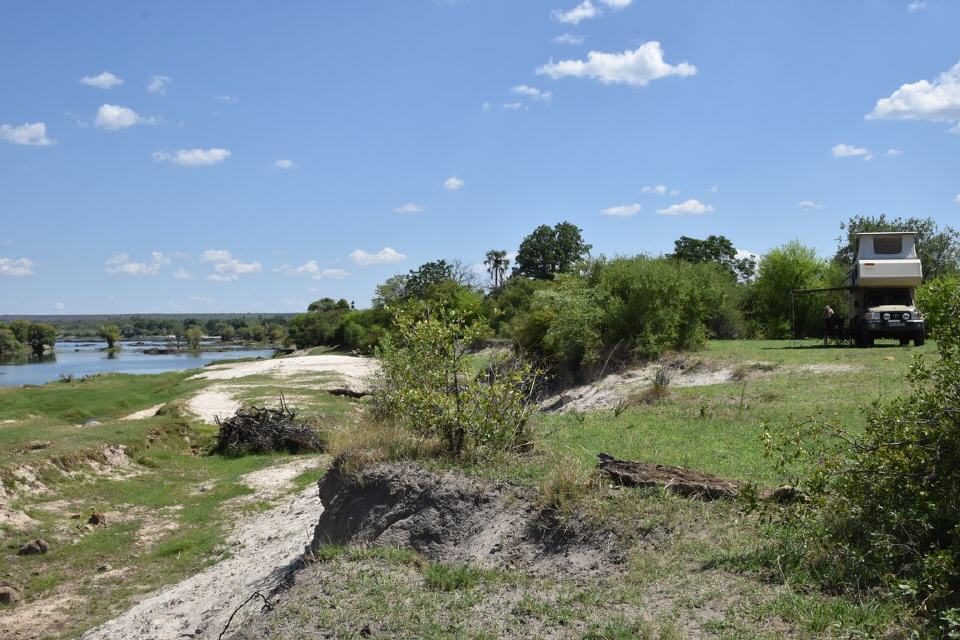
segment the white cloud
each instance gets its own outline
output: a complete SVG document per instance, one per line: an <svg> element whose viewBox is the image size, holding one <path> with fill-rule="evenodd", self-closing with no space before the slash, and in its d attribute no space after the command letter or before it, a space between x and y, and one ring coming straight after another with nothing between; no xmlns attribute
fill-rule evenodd
<svg viewBox="0 0 960 640"><path fill-rule="evenodd" d="M31 260L27 258L11 259L13 258L0 258L0 277L13 277L34 275L34 271L35 263Z"/></svg>
<svg viewBox="0 0 960 640"><path fill-rule="evenodd" d="M824 208L823 204L815 201L809 200L803 200L798 202L797 206L804 209L813 210L820 210Z"/></svg>
<svg viewBox="0 0 960 640"><path fill-rule="evenodd" d="M538 88L523 84L510 88L512 93L529 97L534 100L549 101L552 99L552 93L548 91L544 91Z"/></svg>
<svg viewBox="0 0 960 640"><path fill-rule="evenodd" d="M94 122L95 126L101 128L111 130L117 130L127 128L139 124L154 124L158 121L154 118L146 118L138 114L130 108L118 105L102 104L96 115Z"/></svg>
<svg viewBox="0 0 960 640"><path fill-rule="evenodd" d="M667 186L662 184L657 185L649 186L643 186L640 190L644 193L652 193L660 195L666 194L668 190Z"/></svg>
<svg viewBox="0 0 960 640"><path fill-rule="evenodd" d="M124 83L123 79L108 71L105 71L95 76L85 76L78 81L82 84L102 89L109 89L115 86L121 85Z"/></svg>
<svg viewBox="0 0 960 640"><path fill-rule="evenodd" d="M233 257L230 252L226 250L213 250L209 249L201 252L200 260L204 262L220 262L229 260Z"/></svg>
<svg viewBox="0 0 960 640"><path fill-rule="evenodd" d="M155 75L150 78L147 87L149 92L161 95L165 95L167 89L173 81L173 79L165 75Z"/></svg>
<svg viewBox="0 0 960 640"><path fill-rule="evenodd" d="M172 151L163 150L154 152L152 156L154 160L160 162L165 161L185 167L206 166L215 164L223 161L227 159L231 156L231 152L227 149L218 148L204 149L197 148L195 149L183 149Z"/></svg>
<svg viewBox="0 0 960 640"><path fill-rule="evenodd" d="M400 253L389 247L387 247L376 253L370 253L361 249L354 250L350 255L351 260L356 264L362 266L367 266L379 264L399 262L406 259L406 255Z"/></svg>
<svg viewBox="0 0 960 640"><path fill-rule="evenodd" d="M907 5L907 10L912 13L928 8L928 3L924 0L917 0L912 2Z"/></svg>
<svg viewBox="0 0 960 640"><path fill-rule="evenodd" d="M903 153L901 149L892 148L884 152L884 156L892 157L901 155Z"/></svg>
<svg viewBox="0 0 960 640"><path fill-rule="evenodd" d="M959 193L955 196L954 201L958 204L960 204L960 193Z"/></svg>
<svg viewBox="0 0 960 640"><path fill-rule="evenodd" d="M411 202L403 205L399 207L393 209L394 212L403 214L414 213L418 213L423 211L424 207L416 203Z"/></svg>
<svg viewBox="0 0 960 640"><path fill-rule="evenodd" d="M234 103L238 102L238 98L234 96L224 94L222 95L216 96L215 100L226 103Z"/></svg>
<svg viewBox="0 0 960 640"><path fill-rule="evenodd" d="M36 123L26 123L22 125L16 126L5 124L0 125L0 140L4 140L13 144L23 145L44 146L54 144L54 141L46 137L46 128L44 123L40 122Z"/></svg>
<svg viewBox="0 0 960 640"><path fill-rule="evenodd" d="M601 213L604 215L624 217L629 217L638 213L642 210L642 206L638 203L633 203L631 204L619 205L601 209Z"/></svg>
<svg viewBox="0 0 960 640"><path fill-rule="evenodd" d="M861 157L865 160L869 160L873 158L873 154L865 148L842 143L834 146L831 150L833 156L837 158L852 157Z"/></svg>
<svg viewBox="0 0 960 640"><path fill-rule="evenodd" d="M274 162L273 166L279 169L285 170L289 170L297 168L297 166L295 162L289 159L279 159Z"/></svg>
<svg viewBox="0 0 960 640"><path fill-rule="evenodd" d="M64 303L57 301L59 302L55 302L53 306L56 311L63 311L67 308L64 304Z"/></svg>
<svg viewBox="0 0 960 640"><path fill-rule="evenodd" d="M709 187L708 191L712 193L717 193L719 190L719 185L714 184L710 187Z"/></svg>
<svg viewBox="0 0 960 640"><path fill-rule="evenodd" d="M134 276L147 275L156 275L162 265L169 262L161 252L153 252L151 262L143 262L131 261L129 254L125 252L121 252L108 258L105 262L105 269L106 273L116 275L130 275Z"/></svg>
<svg viewBox="0 0 960 640"><path fill-rule="evenodd" d="M177 270L173 275L174 279L187 280L192 279L192 274L183 268L182 267L177 269Z"/></svg>
<svg viewBox="0 0 960 640"><path fill-rule="evenodd" d="M878 100L873 111L866 116L867 119L888 119L921 120L955 123L960 132L960 61L949 70L942 73L933 81L925 80L904 84L889 96Z"/></svg>
<svg viewBox="0 0 960 640"><path fill-rule="evenodd" d="M242 274L247 274L261 271L262 265L258 262L244 263L236 259L230 259L225 261L214 263L214 268L215 272L207 276L207 280L222 282L234 281Z"/></svg>
<svg viewBox="0 0 960 640"><path fill-rule="evenodd" d="M502 106L503 109L510 110L523 110L527 107L521 102L512 102L510 103L504 103Z"/></svg>
<svg viewBox="0 0 960 640"><path fill-rule="evenodd" d="M454 175L446 179L443 184L444 189L454 191L461 189L466 185L465 181Z"/></svg>
<svg viewBox="0 0 960 640"><path fill-rule="evenodd" d="M615 10L626 8L632 4L633 0L600 0L601 3Z"/></svg>
<svg viewBox="0 0 960 640"><path fill-rule="evenodd" d="M551 62L538 68L535 73L557 79L568 77L583 77L595 79L605 84L626 84L634 86L644 86L653 80L673 75L688 76L696 74L697 70L695 66L685 62L675 65L667 64L663 58L663 53L660 43L656 41L649 41L634 50L627 50L621 53L610 53L594 51L589 52L586 60L566 60L555 63Z"/></svg>
<svg viewBox="0 0 960 640"><path fill-rule="evenodd" d="M712 205L704 204L695 199L689 199L682 203L672 205L666 208L657 210L658 215L676 216L687 215L699 215L713 212L715 210Z"/></svg>
<svg viewBox="0 0 960 640"><path fill-rule="evenodd" d="M577 25L583 20L595 17L598 13L596 7L592 4L591 0L585 0L573 8L565 11L561 10L554 10L551 14L554 20L561 23Z"/></svg>
<svg viewBox="0 0 960 640"><path fill-rule="evenodd" d="M492 104L488 101L484 101L482 104L482 109L486 111L488 111L492 108Z"/></svg>
<svg viewBox="0 0 960 640"><path fill-rule="evenodd" d="M578 45L583 43L585 39L585 36L579 34L565 33L554 38L552 42L559 44L565 44Z"/></svg>
<svg viewBox="0 0 960 640"><path fill-rule="evenodd" d="M758 261L760 257L758 253L748 250L737 250L735 254L735 259L751 258Z"/></svg>
<svg viewBox="0 0 960 640"><path fill-rule="evenodd" d="M321 268L315 260L310 260L305 263L297 267L285 266L277 270L294 276L307 275L317 280L328 279L342 279L350 275L348 271L342 269L332 268Z"/></svg>

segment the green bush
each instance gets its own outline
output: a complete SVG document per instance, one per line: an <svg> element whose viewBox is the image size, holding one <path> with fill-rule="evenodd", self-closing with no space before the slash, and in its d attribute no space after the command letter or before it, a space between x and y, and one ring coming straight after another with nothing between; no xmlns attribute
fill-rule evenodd
<svg viewBox="0 0 960 640"><path fill-rule="evenodd" d="M487 335L489 329L482 321L466 321L461 312L440 307L417 307L412 305L399 308L395 313L393 321L394 330L383 336L378 352L381 366L374 392L374 407L379 415L422 437L442 441L449 455L479 457L508 448L526 444L526 428L534 406L528 402L534 374L529 365L514 363L510 366L493 367L479 375L472 374L467 353L469 346Z"/></svg>
<svg viewBox="0 0 960 640"><path fill-rule="evenodd" d="M554 286L536 293L528 311L514 323L514 340L525 353L547 358L557 369L576 375L602 364L611 356L623 358L653 357L672 349L681 350L701 347L709 335L708 322L722 311L734 284L733 277L716 263L691 264L673 259L637 257L597 261L591 264L584 275L559 275Z"/></svg>
<svg viewBox="0 0 960 640"><path fill-rule="evenodd" d="M953 275L940 277L926 282L918 288L916 301L918 308L924 315L926 329L931 336L936 337L940 327L948 325L950 317L951 310L956 308L957 301L960 297L960 276Z"/></svg>
<svg viewBox="0 0 960 640"><path fill-rule="evenodd" d="M800 425L788 440L773 447L784 469L800 461L808 471L798 480L812 500L786 512L785 531L793 531L786 556L810 570L831 589L883 589L888 594L909 597L925 621L951 637L960 637L960 295L944 296L938 342L940 359L928 366L919 357L910 371L912 390L908 396L874 404L867 408L867 427L862 435L852 435L837 424L819 423Z"/></svg>

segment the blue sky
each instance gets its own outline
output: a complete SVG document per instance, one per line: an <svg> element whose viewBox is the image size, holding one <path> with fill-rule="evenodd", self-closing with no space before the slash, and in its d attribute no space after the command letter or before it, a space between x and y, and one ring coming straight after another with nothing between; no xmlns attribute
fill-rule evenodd
<svg viewBox="0 0 960 640"><path fill-rule="evenodd" d="M320 296L345 297L365 307L377 282L437 257L479 263L488 248L513 250L537 224L569 220L582 227L596 254L666 253L679 235L725 234L741 249L760 252L796 238L829 255L843 219L855 214L921 215L956 226L960 204L960 1L883 0L751 2L607 0L456 0L152 3L136 2L5 2L0 78L0 313L296 311Z"/></svg>

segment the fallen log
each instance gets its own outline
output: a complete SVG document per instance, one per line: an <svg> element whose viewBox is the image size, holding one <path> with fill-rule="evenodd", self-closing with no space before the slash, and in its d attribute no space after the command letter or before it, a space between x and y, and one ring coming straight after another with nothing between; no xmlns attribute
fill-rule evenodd
<svg viewBox="0 0 960 640"><path fill-rule="evenodd" d="M605 453L599 453L598 458L598 470L620 485L630 487L660 487L665 490L685 496L710 500L735 497L743 486L740 482L686 468L635 461L626 461L617 459Z"/></svg>
<svg viewBox="0 0 960 640"><path fill-rule="evenodd" d="M345 388L335 388L325 390L331 395L359 399L371 395L369 391L356 390L344 387Z"/></svg>

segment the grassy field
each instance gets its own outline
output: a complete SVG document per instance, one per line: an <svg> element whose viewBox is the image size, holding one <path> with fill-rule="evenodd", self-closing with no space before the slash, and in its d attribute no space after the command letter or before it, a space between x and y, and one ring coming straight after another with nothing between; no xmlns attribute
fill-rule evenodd
<svg viewBox="0 0 960 640"><path fill-rule="evenodd" d="M184 372L149 376L108 375L26 389L0 389L0 476L7 486L43 486L40 492L21 491L9 506L34 520L25 531L0 524L5 543L0 555L0 580L17 585L27 603L48 599L76 599L69 620L50 627L48 637L66 638L119 611L138 595L179 579L224 556L224 527L237 516L232 499L251 492L240 477L278 461L269 455L230 459L203 455L215 431L181 411L185 398L211 384ZM845 637L888 630L898 638L903 612L893 604L867 599L858 602L818 592L799 577L779 574L762 561L771 526L733 502L695 502L651 490L600 489L573 506L619 534L629 550L625 573L614 580L584 581L574 584L460 567L430 566L406 554L366 555L340 549L312 572L343 587L350 603L310 623L335 628L343 617L385 620L380 630L407 637L496 637L483 624L519 637L528 629L535 636L560 635L587 638L680 638L694 628L716 638ZM683 357L708 369L736 369L744 378L706 386L669 388L662 399L614 410L537 416L533 453L500 457L465 468L469 473L516 480L544 489L597 484L589 477L600 451L622 458L686 466L767 486L781 482L764 454L760 436L766 428L775 434L797 420L828 417L856 430L863 425L862 405L907 391L906 374L915 355L934 358L935 348L823 349L815 342L727 341ZM322 374L302 374L279 381L266 374L217 383L245 402L274 404L280 393L305 416L339 433L353 429L359 405L318 390L330 379ZM35 536L52 542L50 554L18 557L17 546ZM133 466L129 469L108 465L103 445L122 445ZM166 411L148 420L122 421L123 415L166 402ZM88 528L84 523L92 511L109 513L108 527ZM335 637L355 637L360 630L347 624ZM300 489L317 480L310 472L293 483ZM463 466L435 458L422 463L440 467ZM34 470L29 482L16 474L25 467ZM104 564L124 571L96 571ZM101 425L80 426L92 418ZM251 502L242 509L263 508Z"/></svg>

